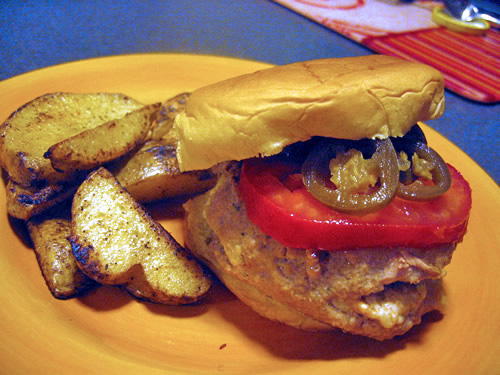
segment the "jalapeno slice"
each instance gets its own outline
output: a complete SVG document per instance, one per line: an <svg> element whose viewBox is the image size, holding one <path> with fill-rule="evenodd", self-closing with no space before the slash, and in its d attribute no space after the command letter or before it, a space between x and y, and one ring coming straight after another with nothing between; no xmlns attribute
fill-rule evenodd
<svg viewBox="0 0 500 375"><path fill-rule="evenodd" d="M414 147L414 153L420 158L425 160L431 164L429 168L432 178L432 184L425 184L418 179L409 184L399 183L395 194L402 199L418 201L432 199L444 194L451 187L451 177L447 165L437 152L422 142L416 142Z"/></svg>
<svg viewBox="0 0 500 375"><path fill-rule="evenodd" d="M372 141L375 145L375 151L369 159L364 159L364 162L369 163L377 170L377 184L369 191L357 192L337 186L332 185L329 180L330 173L329 166L330 160L343 147L341 143L333 143L320 145L313 149L302 166L303 183L311 194L322 203L338 211L355 214L366 214L381 209L390 203L394 196L399 183L399 172L396 153L390 139Z"/></svg>

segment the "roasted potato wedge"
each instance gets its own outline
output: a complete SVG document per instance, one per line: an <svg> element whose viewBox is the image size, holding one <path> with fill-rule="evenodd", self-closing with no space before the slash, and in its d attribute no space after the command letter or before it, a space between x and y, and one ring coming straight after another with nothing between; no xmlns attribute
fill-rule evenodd
<svg viewBox="0 0 500 375"><path fill-rule="evenodd" d="M182 93L166 100L161 107L156 119L156 126L152 130L151 139L164 139L173 143L175 140L175 136L172 132L174 119L176 115L184 110L187 100L191 93Z"/></svg>
<svg viewBox="0 0 500 375"><path fill-rule="evenodd" d="M40 188L34 187L24 187L11 180L8 180L6 190L7 213L13 217L24 220L27 220L36 215L37 215L63 201L71 197L79 186L75 182L60 183L52 185L48 185Z"/></svg>
<svg viewBox="0 0 500 375"><path fill-rule="evenodd" d="M17 183L26 187L43 183L54 184L70 178L72 172L64 173L56 171L52 166L49 160L43 157L46 151L53 145L82 132L96 127L108 121L122 117L134 110L143 107L141 103L122 94L100 93L93 94L51 93L37 98L21 107L8 118L0 127L0 164L7 172L10 178Z"/></svg>
<svg viewBox="0 0 500 375"><path fill-rule="evenodd" d="M80 133L55 144L49 148L44 157L50 160L53 168L61 172L73 172L79 170L87 170L91 169L118 158L126 154L138 146L146 136L152 124L161 105L160 102L142 107L127 114L123 117L111 120L103 124Z"/></svg>
<svg viewBox="0 0 500 375"><path fill-rule="evenodd" d="M109 167L118 180L134 198L142 203L205 191L215 184L215 175L208 170L187 172L181 173L177 162L175 145L163 139L148 141L129 157L118 162Z"/></svg>
<svg viewBox="0 0 500 375"><path fill-rule="evenodd" d="M123 285L135 295L152 302L170 304L183 304L195 302L205 295L210 287L211 281L200 264L182 247L172 237L143 207L132 198L109 171L102 167L91 173L78 189L72 202L72 234L71 239L74 255L81 269L90 277L102 284Z"/></svg>
<svg viewBox="0 0 500 375"><path fill-rule="evenodd" d="M69 239L71 232L71 222L69 218L56 216L42 215L28 221L27 225L39 266L48 288L54 297L60 299L66 299L80 295L98 285L95 281L87 277L78 267L72 253L72 248Z"/></svg>

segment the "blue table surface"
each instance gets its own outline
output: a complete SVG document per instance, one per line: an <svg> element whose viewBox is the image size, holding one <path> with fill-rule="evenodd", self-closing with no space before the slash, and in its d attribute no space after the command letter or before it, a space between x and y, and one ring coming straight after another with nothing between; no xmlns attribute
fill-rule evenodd
<svg viewBox="0 0 500 375"><path fill-rule="evenodd" d="M327 57L359 56L374 52L297 14L274 2L265 0L218 0L108 1L0 1L0 81L29 71L57 64L95 57L134 53L165 52L207 54L238 57L278 64ZM496 182L500 184L499 151L499 131L500 105L472 102L447 90L446 95L446 111L443 117L428 123L472 157Z"/></svg>

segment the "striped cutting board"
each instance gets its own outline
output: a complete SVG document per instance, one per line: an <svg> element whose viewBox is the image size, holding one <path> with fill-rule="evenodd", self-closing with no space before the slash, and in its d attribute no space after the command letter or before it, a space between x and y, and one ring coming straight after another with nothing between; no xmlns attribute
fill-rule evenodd
<svg viewBox="0 0 500 375"><path fill-rule="evenodd" d="M274 0L277 2L349 38L366 46L376 52L400 57L408 60L422 62L433 66L442 72L447 88L466 98L479 102L492 103L500 101L500 31L492 28L484 35L476 36L454 32L438 26L432 20L432 8L441 4L434 1L423 1L403 2L395 0Z"/></svg>

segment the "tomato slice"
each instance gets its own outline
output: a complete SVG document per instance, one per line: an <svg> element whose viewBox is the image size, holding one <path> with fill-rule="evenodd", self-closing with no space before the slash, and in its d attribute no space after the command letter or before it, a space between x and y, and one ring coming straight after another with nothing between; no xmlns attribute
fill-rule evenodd
<svg viewBox="0 0 500 375"><path fill-rule="evenodd" d="M404 200L396 197L389 205L379 211L362 216L341 213L330 208L315 199L306 189L302 182L299 165L270 158L248 159L243 164L239 188L240 194L246 205L249 219L265 233L286 246L307 249L337 250L363 248L400 246L424 248L442 244L457 243L461 241L466 231L471 204L471 191L469 185L455 168L449 166L452 182L450 189L438 198L421 202Z"/></svg>

